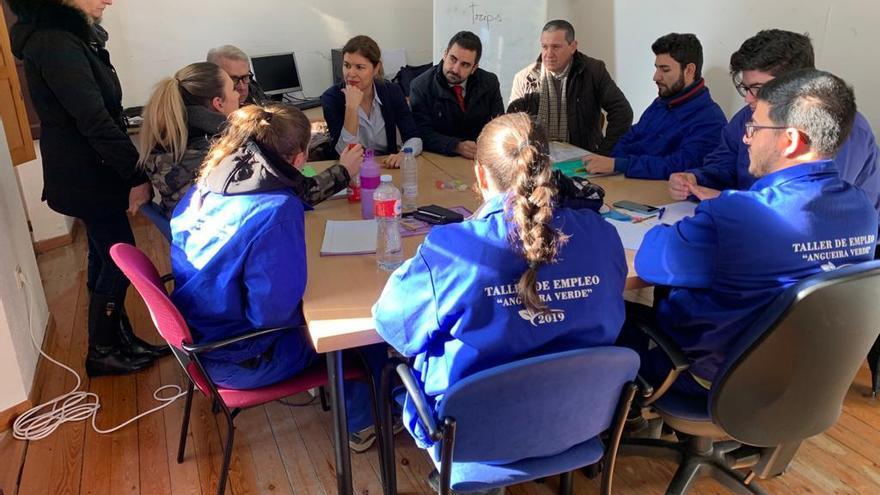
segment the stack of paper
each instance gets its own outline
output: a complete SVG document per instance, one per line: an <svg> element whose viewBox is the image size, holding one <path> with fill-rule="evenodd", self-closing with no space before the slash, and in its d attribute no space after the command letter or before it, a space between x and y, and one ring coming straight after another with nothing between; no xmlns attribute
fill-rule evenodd
<svg viewBox="0 0 880 495"><path fill-rule="evenodd" d="M549 150L550 158L552 163L560 163L575 160L579 160L590 154L588 151L565 142L551 141L549 144Z"/></svg>
<svg viewBox="0 0 880 495"><path fill-rule="evenodd" d="M377 224L375 219L369 220L343 221L327 220L325 227L325 231L320 253L322 256L356 254L368 254L376 252L377 230Z"/></svg>

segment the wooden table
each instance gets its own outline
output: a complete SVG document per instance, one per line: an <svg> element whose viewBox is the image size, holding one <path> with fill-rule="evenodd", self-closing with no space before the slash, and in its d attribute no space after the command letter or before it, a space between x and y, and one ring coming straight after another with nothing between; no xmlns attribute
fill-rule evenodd
<svg viewBox="0 0 880 495"><path fill-rule="evenodd" d="M342 350L383 342L374 329L371 311L391 273L378 269L375 255L319 256L326 220L360 220L360 204L338 199L325 201L305 215L308 274L308 282L303 302L303 310L315 351L327 354L330 393L334 418L334 446L336 454L338 493L346 495L351 493L350 457L344 401ZM457 157L447 157L425 152L418 158L419 172L419 204L438 204L444 206L464 206L473 212L482 201L475 192L438 189L434 183L457 179L468 184L475 182L472 161ZM626 179L620 175L593 179L606 190L606 202L628 199L651 204L664 204L670 202L665 181L650 181ZM645 283L639 279L633 267L634 251L627 250L628 274L626 289L644 287ZM407 259L414 254L423 236L403 238L403 250ZM400 171L383 169L382 173L392 174L395 184L400 185ZM334 162L316 162L309 164L319 171L329 167Z"/></svg>

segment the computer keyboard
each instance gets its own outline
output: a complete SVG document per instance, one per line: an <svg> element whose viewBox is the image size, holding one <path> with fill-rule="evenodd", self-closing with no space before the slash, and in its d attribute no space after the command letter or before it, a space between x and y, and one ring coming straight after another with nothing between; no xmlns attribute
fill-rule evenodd
<svg viewBox="0 0 880 495"><path fill-rule="evenodd" d="M321 102L319 98L311 98L313 99L299 100L291 101L290 103L295 106L301 110L304 110L320 106Z"/></svg>

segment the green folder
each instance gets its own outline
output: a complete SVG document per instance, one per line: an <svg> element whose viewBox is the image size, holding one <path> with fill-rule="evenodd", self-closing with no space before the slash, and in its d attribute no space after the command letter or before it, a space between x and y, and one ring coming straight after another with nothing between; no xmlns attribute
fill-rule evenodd
<svg viewBox="0 0 880 495"><path fill-rule="evenodd" d="M585 169L582 160L578 159L555 163L553 165L554 170L560 170L565 175L569 177L577 176L582 177L586 177L591 174L588 174Z"/></svg>

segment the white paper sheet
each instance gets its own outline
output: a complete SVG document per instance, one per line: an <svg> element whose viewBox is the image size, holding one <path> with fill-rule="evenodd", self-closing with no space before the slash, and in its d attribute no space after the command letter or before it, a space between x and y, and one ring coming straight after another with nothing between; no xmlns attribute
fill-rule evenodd
<svg viewBox="0 0 880 495"><path fill-rule="evenodd" d="M639 222L613 220L609 218L605 219L614 226L618 233L625 249L637 250L640 246L645 235L652 227L662 224L671 225L687 217L693 216L697 204L686 201L682 201L660 206L665 209L661 219L658 219L656 215ZM626 213L637 218L645 217L645 215L626 211Z"/></svg>
<svg viewBox="0 0 880 495"><path fill-rule="evenodd" d="M591 154L588 151L568 143L552 141L549 144L549 151L552 164L578 159Z"/></svg>
<svg viewBox="0 0 880 495"><path fill-rule="evenodd" d="M368 254L376 252L377 230L377 224L375 220L341 221L327 220L325 227L325 231L320 254L323 256L353 254Z"/></svg>
<svg viewBox="0 0 880 495"><path fill-rule="evenodd" d="M630 221L621 221L606 219L617 231L621 239L624 249L638 250L647 231L657 224L656 217L638 223L634 223Z"/></svg>
<svg viewBox="0 0 880 495"><path fill-rule="evenodd" d="M671 225L687 217L693 216L698 203L687 201L682 201L660 206L663 210L662 218L660 219L663 224Z"/></svg>

